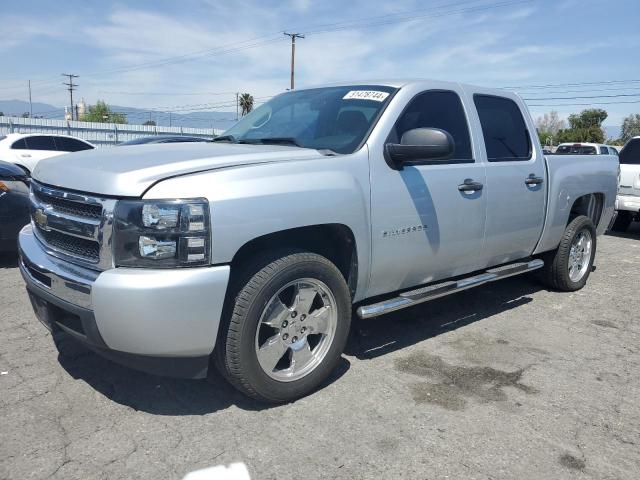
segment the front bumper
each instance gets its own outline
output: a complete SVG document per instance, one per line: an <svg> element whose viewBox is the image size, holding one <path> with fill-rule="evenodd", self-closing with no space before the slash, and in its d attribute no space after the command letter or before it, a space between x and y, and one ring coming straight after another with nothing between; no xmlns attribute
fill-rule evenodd
<svg viewBox="0 0 640 480"><path fill-rule="evenodd" d="M65 262L46 252L42 244L34 236L32 228L29 224L19 234L20 261L19 265L37 316L50 329L61 329L72 335L100 354L131 367L161 375L199 378L206 375L209 357L215 344L230 272L230 266L172 269L146 269L116 268L100 272Z"/></svg>
<svg viewBox="0 0 640 480"><path fill-rule="evenodd" d="M626 195L621 195L617 195L615 209L618 211L629 211L633 212L638 213L640 212L640 196Z"/></svg>

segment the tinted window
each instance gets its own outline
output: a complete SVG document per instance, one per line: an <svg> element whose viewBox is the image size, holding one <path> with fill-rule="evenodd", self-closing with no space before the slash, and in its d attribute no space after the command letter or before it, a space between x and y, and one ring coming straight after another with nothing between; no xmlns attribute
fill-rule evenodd
<svg viewBox="0 0 640 480"><path fill-rule="evenodd" d="M499 161L523 161L531 158L531 142L523 116L517 104L513 101L507 98L484 95L475 95L474 100L478 113L483 133L488 160L492 162Z"/></svg>
<svg viewBox="0 0 640 480"><path fill-rule="evenodd" d="M600 148L600 154L608 155L609 153L608 147L602 146Z"/></svg>
<svg viewBox="0 0 640 480"><path fill-rule="evenodd" d="M31 137L27 137L26 140L28 149L33 150L42 150L55 151L56 148L53 137L49 136L35 136Z"/></svg>
<svg viewBox="0 0 640 480"><path fill-rule="evenodd" d="M399 143L404 133L409 130L417 128L436 128L447 131L453 138L455 142L455 149L451 160L473 160L469 131L467 121L460 98L456 93L449 91L429 91L420 94L412 100L396 123L388 141L394 143Z"/></svg>
<svg viewBox="0 0 640 480"><path fill-rule="evenodd" d="M73 152L91 149L93 148L89 145L74 138L63 137L55 137L55 143L58 151Z"/></svg>
<svg viewBox="0 0 640 480"><path fill-rule="evenodd" d="M636 139L633 139L628 142L620 152L619 157L620 164L629 164L640 165L640 138Z"/></svg>
<svg viewBox="0 0 640 480"><path fill-rule="evenodd" d="M27 149L27 147L26 142L24 138L21 139L16 141L12 144L11 149Z"/></svg>
<svg viewBox="0 0 640 480"><path fill-rule="evenodd" d="M557 150L556 149L556 154L560 155L564 154L571 155L593 155L597 154L596 147L592 146L583 146L579 144L575 145L567 145L559 146Z"/></svg>

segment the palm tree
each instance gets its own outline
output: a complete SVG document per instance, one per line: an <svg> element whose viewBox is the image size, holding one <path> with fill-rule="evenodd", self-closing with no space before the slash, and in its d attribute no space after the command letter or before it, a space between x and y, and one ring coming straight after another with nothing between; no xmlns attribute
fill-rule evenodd
<svg viewBox="0 0 640 480"><path fill-rule="evenodd" d="M253 107L254 99L252 95L248 93L242 93L239 98L239 102L241 109L242 117L252 111Z"/></svg>

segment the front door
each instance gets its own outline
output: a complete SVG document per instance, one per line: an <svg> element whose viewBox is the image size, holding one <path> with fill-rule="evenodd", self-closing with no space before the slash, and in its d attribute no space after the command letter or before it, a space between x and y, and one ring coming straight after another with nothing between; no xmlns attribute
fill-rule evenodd
<svg viewBox="0 0 640 480"><path fill-rule="evenodd" d="M371 190L372 248L371 283L368 296L403 289L444 278L470 272L482 266L483 244L486 209L486 194L482 188L485 182L485 165L474 157L467 119L458 92L446 90L430 90L419 94L411 101L396 123L387 141L391 143L399 143L403 133L413 128L430 127L445 130L453 136L455 143L454 157L446 162L416 163L399 170L392 169L386 162L383 151L370 151L372 176ZM472 183L473 189L466 187Z"/></svg>

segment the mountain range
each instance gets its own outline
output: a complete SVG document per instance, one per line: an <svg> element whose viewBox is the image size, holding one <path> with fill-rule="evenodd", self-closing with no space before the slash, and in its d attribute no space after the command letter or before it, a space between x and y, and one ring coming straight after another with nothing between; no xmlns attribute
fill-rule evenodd
<svg viewBox="0 0 640 480"><path fill-rule="evenodd" d="M170 126L200 128L213 128L217 130L227 130L236 120L236 112L208 111L202 111L180 114L154 110L152 111L133 107L117 106L109 106L113 111L126 114L129 124L142 124L150 120L155 121L158 126ZM65 111L64 107L58 107L44 103L34 102L32 106L33 110L33 116L49 119L64 119ZM21 100L0 100L0 111L8 116L20 116L30 111L29 103Z"/></svg>

